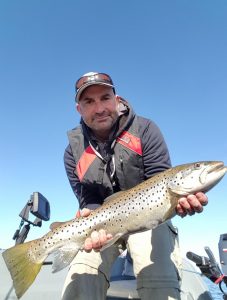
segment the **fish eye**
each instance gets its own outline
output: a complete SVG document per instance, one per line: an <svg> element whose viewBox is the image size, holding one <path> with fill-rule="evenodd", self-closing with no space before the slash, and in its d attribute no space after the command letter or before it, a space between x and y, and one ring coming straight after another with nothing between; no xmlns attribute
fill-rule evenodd
<svg viewBox="0 0 227 300"><path fill-rule="evenodd" d="M200 163L195 163L194 165L195 169L200 169L201 165Z"/></svg>

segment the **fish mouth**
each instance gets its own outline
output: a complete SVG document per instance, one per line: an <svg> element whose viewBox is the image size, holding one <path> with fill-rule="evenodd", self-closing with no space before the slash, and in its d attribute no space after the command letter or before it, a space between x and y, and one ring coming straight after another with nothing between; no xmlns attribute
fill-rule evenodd
<svg viewBox="0 0 227 300"><path fill-rule="evenodd" d="M223 165L225 164L222 162L217 162L215 163L208 168L207 173L209 174L214 172L218 172L223 170L227 170L227 167Z"/></svg>
<svg viewBox="0 0 227 300"><path fill-rule="evenodd" d="M200 183L204 185L204 192L209 190L212 187L218 182L220 181L227 171L227 167L226 166L225 167L223 162L214 162L205 169L200 176L199 181L200 179Z"/></svg>

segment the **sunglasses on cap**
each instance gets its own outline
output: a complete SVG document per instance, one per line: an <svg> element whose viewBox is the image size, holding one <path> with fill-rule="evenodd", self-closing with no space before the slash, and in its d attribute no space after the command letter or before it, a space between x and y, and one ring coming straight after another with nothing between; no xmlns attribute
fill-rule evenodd
<svg viewBox="0 0 227 300"><path fill-rule="evenodd" d="M95 74L94 74L83 76L77 80L76 85L76 91L77 91L84 85L88 83L97 82L97 83L102 82L113 86L113 82L111 78L108 74L102 73L97 73Z"/></svg>

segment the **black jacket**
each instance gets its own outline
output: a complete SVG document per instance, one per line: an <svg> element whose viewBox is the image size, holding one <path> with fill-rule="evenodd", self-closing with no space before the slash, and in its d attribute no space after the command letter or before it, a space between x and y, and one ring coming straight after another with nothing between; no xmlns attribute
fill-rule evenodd
<svg viewBox="0 0 227 300"><path fill-rule="evenodd" d="M108 142L102 143L96 141L92 134L92 133L81 119L81 134L83 134L85 139L94 146L107 161L114 151L115 150L110 148L114 140L121 135L122 132L129 129L135 119L135 117L138 130L138 135L141 141L142 151L143 175L144 176L143 180L147 179L155 174L168 169L171 165L169 154L165 141L159 129L154 122L145 118L138 116L136 116L129 104L124 100L122 98L122 114L113 130L113 131ZM92 183L89 187L85 184L81 183L75 171L76 165L80 157L76 157L76 160L74 159L75 153L69 144L66 149L64 155L64 161L67 175L72 188L79 201L80 208L86 207L92 209L94 209L103 203L104 200L109 194L123 189L118 182L119 178L115 178L115 185L111 191L105 192L99 192L99 190L92 190ZM133 174L127 174L130 176L137 176L137 171ZM127 184L127 175L125 176L125 180ZM141 178L137 180L141 181Z"/></svg>

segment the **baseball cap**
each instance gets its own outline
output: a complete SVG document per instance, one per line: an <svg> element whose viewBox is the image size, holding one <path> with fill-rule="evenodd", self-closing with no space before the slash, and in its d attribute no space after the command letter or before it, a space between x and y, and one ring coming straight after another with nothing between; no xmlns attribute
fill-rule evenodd
<svg viewBox="0 0 227 300"><path fill-rule="evenodd" d="M115 94L115 88L113 82L111 78L108 74L95 72L90 72L83 75L83 76L78 79L75 85L75 89L76 93L75 98L76 102L78 102L82 92L88 87L92 85L103 85L108 86L113 88Z"/></svg>

